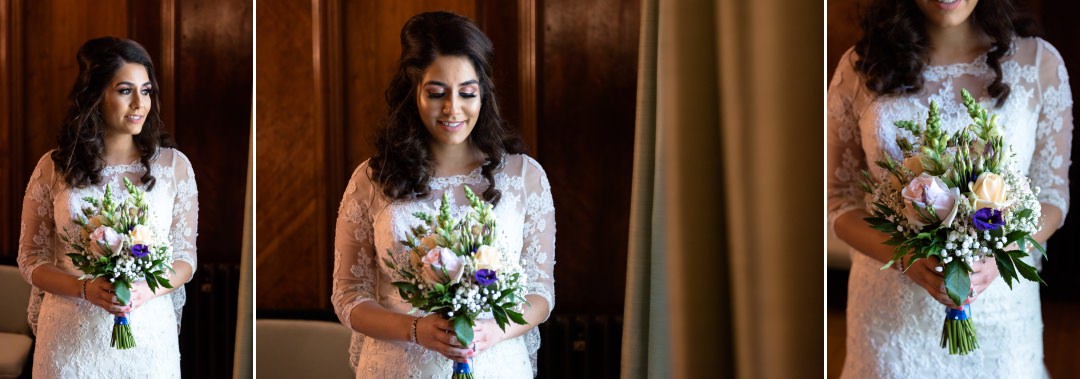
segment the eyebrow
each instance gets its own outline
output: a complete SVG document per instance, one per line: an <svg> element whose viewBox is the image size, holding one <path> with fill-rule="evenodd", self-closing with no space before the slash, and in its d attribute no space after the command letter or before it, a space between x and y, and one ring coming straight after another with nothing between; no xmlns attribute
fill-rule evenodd
<svg viewBox="0 0 1080 379"><path fill-rule="evenodd" d="M131 82L123 81L122 81L113 86L115 87L113 88L120 86L120 85L124 85L135 86L135 84ZM151 82L147 81L142 86L152 85L151 84Z"/></svg>
<svg viewBox="0 0 1080 379"><path fill-rule="evenodd" d="M435 85L445 87L450 87L447 84L439 81L429 81L424 84L427 85ZM472 79L465 82L460 83L459 86L464 86L474 84L478 84L478 81L476 79Z"/></svg>

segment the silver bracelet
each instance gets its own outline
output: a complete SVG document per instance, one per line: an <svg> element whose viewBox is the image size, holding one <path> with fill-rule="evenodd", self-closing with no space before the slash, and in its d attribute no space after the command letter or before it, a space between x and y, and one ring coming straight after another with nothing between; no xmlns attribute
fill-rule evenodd
<svg viewBox="0 0 1080 379"><path fill-rule="evenodd" d="M84 300L86 300L86 289L89 282L89 280L82 280L81 290L80 297Z"/></svg>
<svg viewBox="0 0 1080 379"><path fill-rule="evenodd" d="M418 343L417 334L417 326L418 322L420 319L420 317L415 317L413 321L411 323L411 327L410 342L420 344Z"/></svg>

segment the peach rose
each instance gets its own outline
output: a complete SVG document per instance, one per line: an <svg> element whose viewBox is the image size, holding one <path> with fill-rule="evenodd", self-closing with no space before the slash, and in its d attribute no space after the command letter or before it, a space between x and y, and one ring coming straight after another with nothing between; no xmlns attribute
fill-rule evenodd
<svg viewBox="0 0 1080 379"><path fill-rule="evenodd" d="M997 174L989 172L983 172L978 178L972 187L972 191L976 196L976 209L988 208L1001 210L1007 206L1007 195L1006 197L1007 186L1003 177Z"/></svg>

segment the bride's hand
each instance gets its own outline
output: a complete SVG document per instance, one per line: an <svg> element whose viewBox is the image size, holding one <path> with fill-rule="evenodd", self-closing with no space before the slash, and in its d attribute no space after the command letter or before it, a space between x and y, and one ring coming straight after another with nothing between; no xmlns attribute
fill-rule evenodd
<svg viewBox="0 0 1080 379"><path fill-rule="evenodd" d="M477 320L474 329L473 348L477 356L491 347L501 342L505 339L505 332L498 326L497 322L492 319Z"/></svg>
<svg viewBox="0 0 1080 379"><path fill-rule="evenodd" d="M140 281L133 284L130 290L131 295L130 300L130 304L128 304L128 313L140 307L148 301L157 296L149 287L145 281Z"/></svg>
<svg viewBox="0 0 1080 379"><path fill-rule="evenodd" d="M123 316L127 311L127 306L120 303L115 296L114 287L108 280L101 278L89 279L89 282L85 283L85 298L92 304L99 307L116 316Z"/></svg>
<svg viewBox="0 0 1080 379"><path fill-rule="evenodd" d="M417 321L416 328L416 343L423 347L443 355L449 359L459 362L466 363L468 358L472 356L473 351L462 347L451 327L449 321L436 314L432 314L424 317Z"/></svg>
<svg viewBox="0 0 1080 379"><path fill-rule="evenodd" d="M995 260L992 258L982 258L975 260L971 267L974 271L970 274L970 278L972 289L972 295L966 299L965 304L969 304L975 301L979 294L986 290L990 285L1000 274Z"/></svg>
<svg viewBox="0 0 1080 379"><path fill-rule="evenodd" d="M905 274L908 278L926 290L930 296L940 303L950 308L959 309L955 304L948 296L945 289L944 277L942 273L935 271L939 261L936 257L925 259L921 259L909 265L904 265L908 268ZM907 262L909 257L905 256L903 261Z"/></svg>

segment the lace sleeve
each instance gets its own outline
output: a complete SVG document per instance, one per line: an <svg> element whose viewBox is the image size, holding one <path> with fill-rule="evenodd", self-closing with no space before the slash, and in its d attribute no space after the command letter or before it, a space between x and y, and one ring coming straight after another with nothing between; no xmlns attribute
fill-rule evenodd
<svg viewBox="0 0 1080 379"><path fill-rule="evenodd" d="M374 244L372 219L369 211L373 197L373 187L367 175L367 163L365 162L354 171L341 201L335 229L333 285L331 300L340 321L352 330L350 316L353 309L362 302L375 299L375 288L378 271L375 259L376 253Z"/></svg>
<svg viewBox="0 0 1080 379"><path fill-rule="evenodd" d="M858 185L861 170L866 169L865 155L862 149L858 123L858 115L853 105L857 95L861 90L862 82L852 65L855 59L853 51L849 50L840 60L828 90L827 117L827 199L829 230L833 230L833 224L838 217L846 212L864 207L862 192Z"/></svg>
<svg viewBox="0 0 1080 379"><path fill-rule="evenodd" d="M21 220L21 229L17 262L21 273L28 283L32 284L32 274L34 270L44 264L55 263L53 248L56 238L53 203L53 188L55 172L51 156L47 153L39 161L32 174L24 196Z"/></svg>
<svg viewBox="0 0 1080 379"><path fill-rule="evenodd" d="M1038 113L1038 125L1036 135L1036 156L1032 159L1030 173L1033 184L1040 187L1039 200L1045 204L1052 205L1062 210L1062 224L1069 207L1069 182L1068 175L1071 162L1071 145L1073 126L1072 109L1073 103L1066 69L1059 53L1053 46L1043 40L1039 40L1039 50L1037 54L1037 65L1039 72L1039 96L1041 100Z"/></svg>
<svg viewBox="0 0 1080 379"><path fill-rule="evenodd" d="M197 266L197 260L196 243L199 205L198 200L198 191L192 166L188 158L178 151L174 150L173 167L175 191L176 196L172 211L172 222L169 234L174 260L188 263L191 267L193 277Z"/></svg>
<svg viewBox="0 0 1080 379"><path fill-rule="evenodd" d="M521 263L527 279L527 293L542 296L548 302L549 314L554 307L554 280L553 273L555 261L555 211L549 182L541 166L533 158L525 157L522 173L526 189L523 248L521 255Z"/></svg>

